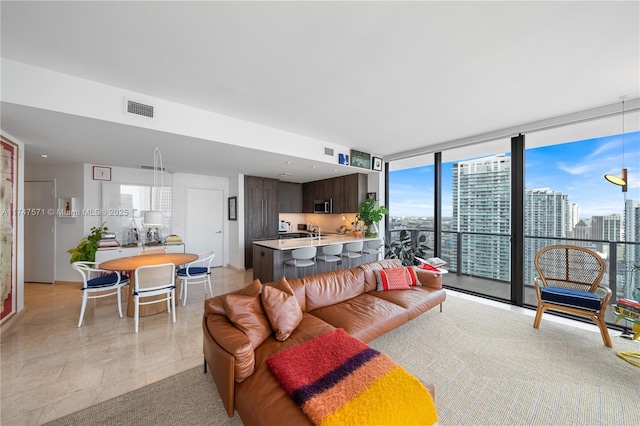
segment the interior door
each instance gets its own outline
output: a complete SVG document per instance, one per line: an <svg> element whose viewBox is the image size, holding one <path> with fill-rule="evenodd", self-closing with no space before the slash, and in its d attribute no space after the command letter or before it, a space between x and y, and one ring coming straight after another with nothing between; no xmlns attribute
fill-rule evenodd
<svg viewBox="0 0 640 426"><path fill-rule="evenodd" d="M24 282L45 283L54 283L54 255L55 251L54 234L55 216L48 210L54 208L53 190L54 186L52 181L25 181L24 200L25 213L24 218Z"/></svg>
<svg viewBox="0 0 640 426"><path fill-rule="evenodd" d="M187 201L185 251L191 253L199 253L211 250L215 251L216 255L213 260L211 266L222 266L223 258L223 213L224 209L223 200L223 190L193 188L187 189Z"/></svg>

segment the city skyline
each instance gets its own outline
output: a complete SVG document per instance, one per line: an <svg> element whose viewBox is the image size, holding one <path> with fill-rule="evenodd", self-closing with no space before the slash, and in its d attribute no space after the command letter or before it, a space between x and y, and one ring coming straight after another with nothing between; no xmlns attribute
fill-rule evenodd
<svg viewBox="0 0 640 426"><path fill-rule="evenodd" d="M620 175L622 166L623 140L622 134L529 149L525 153L525 187L532 189L548 188L569 195L569 202L578 204L579 219L588 219L594 216L606 216L614 214L623 214L625 195L620 188L604 180L604 174L609 173ZM414 168L390 172L389 203L390 217L433 217L433 165ZM624 134L624 165L628 170L629 183L626 199L640 199L640 132L632 132ZM443 168L442 179L442 215L446 217L452 216L452 175L453 163L445 163ZM465 158L458 161L471 160Z"/></svg>

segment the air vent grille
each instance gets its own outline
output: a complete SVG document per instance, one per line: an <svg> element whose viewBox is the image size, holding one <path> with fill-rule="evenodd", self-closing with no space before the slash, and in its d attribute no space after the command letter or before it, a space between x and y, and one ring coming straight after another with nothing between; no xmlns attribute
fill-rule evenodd
<svg viewBox="0 0 640 426"><path fill-rule="evenodd" d="M150 105L143 104L135 101L127 100L127 111L128 113L142 116L150 118L154 118L154 107Z"/></svg>
<svg viewBox="0 0 640 426"><path fill-rule="evenodd" d="M325 155L332 156L333 158L334 154L334 150L330 148L325 147L324 150Z"/></svg>
<svg viewBox="0 0 640 426"><path fill-rule="evenodd" d="M139 165L140 169L149 170L155 170L154 167L155 166L143 165ZM157 170L161 171L165 171L167 170L163 167L158 167Z"/></svg>

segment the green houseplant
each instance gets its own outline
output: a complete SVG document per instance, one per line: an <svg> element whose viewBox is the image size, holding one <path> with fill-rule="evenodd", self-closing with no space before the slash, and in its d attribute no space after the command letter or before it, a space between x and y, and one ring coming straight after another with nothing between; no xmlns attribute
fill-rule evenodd
<svg viewBox="0 0 640 426"><path fill-rule="evenodd" d="M93 262L95 259L95 254L99 246L99 242L102 237L102 233L109 229L103 223L100 227L91 227L91 233L86 237L81 240L77 247L70 249L67 251L71 256L70 263L73 263L77 261L89 261Z"/></svg>
<svg viewBox="0 0 640 426"><path fill-rule="evenodd" d="M386 244L385 247L387 251L385 257L389 259L397 259L401 260L403 265L408 266L416 265L421 263L414 258L419 257L424 258L428 257L428 251L431 250L425 243L426 239L426 235L420 235L417 241L412 240L410 233L405 230L401 230L398 239Z"/></svg>
<svg viewBox="0 0 640 426"><path fill-rule="evenodd" d="M359 205L356 217L356 224L361 221L366 227L364 236L368 238L374 238L378 236L378 230L376 225L389 211L383 206L376 208L376 199L366 199Z"/></svg>

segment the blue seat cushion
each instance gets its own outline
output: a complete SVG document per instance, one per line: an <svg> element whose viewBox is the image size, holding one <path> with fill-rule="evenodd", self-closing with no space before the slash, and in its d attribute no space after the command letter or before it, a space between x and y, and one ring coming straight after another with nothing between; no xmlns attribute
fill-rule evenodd
<svg viewBox="0 0 640 426"><path fill-rule="evenodd" d="M188 272L190 276L197 275L207 274L209 273L208 268L204 267L190 267ZM182 268L177 271L177 275L182 276L187 276L187 268Z"/></svg>
<svg viewBox="0 0 640 426"><path fill-rule="evenodd" d="M569 289L554 287L543 287L541 290L541 297L543 301L571 307L596 311L601 308L601 299L593 293Z"/></svg>
<svg viewBox="0 0 640 426"><path fill-rule="evenodd" d="M115 284L118 280L118 275L115 273L110 274L102 275L96 278L91 279L87 281L87 286L92 288L110 286Z"/></svg>

